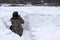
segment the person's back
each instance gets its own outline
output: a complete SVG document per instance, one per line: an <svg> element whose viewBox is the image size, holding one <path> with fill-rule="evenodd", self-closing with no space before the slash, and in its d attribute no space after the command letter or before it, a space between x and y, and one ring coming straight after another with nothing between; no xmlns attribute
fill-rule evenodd
<svg viewBox="0 0 60 40"><path fill-rule="evenodd" d="M21 37L23 33L23 29L21 24L24 24L24 20L19 16L17 12L14 12L13 14L13 18L12 16L11 21L12 25L10 29L14 32L20 35Z"/></svg>

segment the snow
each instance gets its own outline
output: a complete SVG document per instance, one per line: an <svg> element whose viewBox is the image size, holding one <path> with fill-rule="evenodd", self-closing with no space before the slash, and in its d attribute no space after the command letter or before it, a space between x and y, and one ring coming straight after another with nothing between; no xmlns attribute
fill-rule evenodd
<svg viewBox="0 0 60 40"><path fill-rule="evenodd" d="M56 39L60 40L60 16L56 15L58 14L54 15L48 15L44 14L42 17L40 13L40 15L38 14L34 15L36 14L32 15L29 15L29 18L31 18L29 21L30 25L29 23L30 27L31 32L32 30L31 34L35 37L31 37L35 40L58 40ZM32 24L33 24L33 25L32 26Z"/></svg>
<svg viewBox="0 0 60 40"><path fill-rule="evenodd" d="M53 6L54 7L42 6L34 6L26 7L28 6L24 7L2 7L1 5L0 10L0 40L60 40L60 7L55 7ZM24 29L22 37L21 37L18 35L14 33L9 29L11 24L10 19L12 17L12 13L15 11L18 11L19 12L19 16L20 14L21 16L25 21L24 25L23 23L22 25Z"/></svg>

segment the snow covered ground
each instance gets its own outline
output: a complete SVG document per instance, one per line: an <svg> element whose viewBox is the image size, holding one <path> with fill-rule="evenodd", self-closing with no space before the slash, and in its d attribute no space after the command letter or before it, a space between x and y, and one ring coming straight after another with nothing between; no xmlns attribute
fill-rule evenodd
<svg viewBox="0 0 60 40"><path fill-rule="evenodd" d="M32 6L30 7L0 7L0 40L60 40L60 7L55 7L41 6ZM15 11L18 11L19 12L19 16L20 14L21 16L25 21L26 22L22 25L24 29L23 35L24 36L20 37L16 34L12 32L9 28L11 28L9 26L11 25L10 20L11 16L12 18L12 13Z"/></svg>

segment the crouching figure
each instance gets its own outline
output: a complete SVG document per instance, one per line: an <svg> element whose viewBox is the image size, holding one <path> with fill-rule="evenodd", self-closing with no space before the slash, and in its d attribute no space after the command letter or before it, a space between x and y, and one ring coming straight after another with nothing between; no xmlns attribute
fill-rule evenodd
<svg viewBox="0 0 60 40"><path fill-rule="evenodd" d="M19 16L17 11L16 11L14 12L13 13L13 17L11 19L12 26L11 24L10 29L15 33L21 36L22 36L23 32L23 29L21 24L24 24L24 21L20 15Z"/></svg>

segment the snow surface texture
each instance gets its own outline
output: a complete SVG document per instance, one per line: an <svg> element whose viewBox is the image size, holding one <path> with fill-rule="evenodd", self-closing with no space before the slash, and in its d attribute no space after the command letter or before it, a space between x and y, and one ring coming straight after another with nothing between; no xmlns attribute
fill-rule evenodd
<svg viewBox="0 0 60 40"><path fill-rule="evenodd" d="M31 18L29 22L30 22L29 26L30 24L31 35L32 33L32 39L35 40L58 40L56 39L60 40L60 16L58 15L49 15L51 14L47 15L43 14L38 15L36 14L37 15L33 14L35 15L30 15L29 18ZM33 25L32 26L32 24L33 24ZM34 36L34 37L33 38L33 36Z"/></svg>
<svg viewBox="0 0 60 40"><path fill-rule="evenodd" d="M45 6L47 7L40 6L36 7L37 6L33 6L31 7L0 7L0 40L60 40L60 7L49 7ZM15 11L18 11L19 12L19 16L20 14L21 16L25 21L26 22L22 25L24 29L23 36L21 37L14 33L9 29L10 27L9 26L11 25L10 20L11 16L12 18L12 13Z"/></svg>

